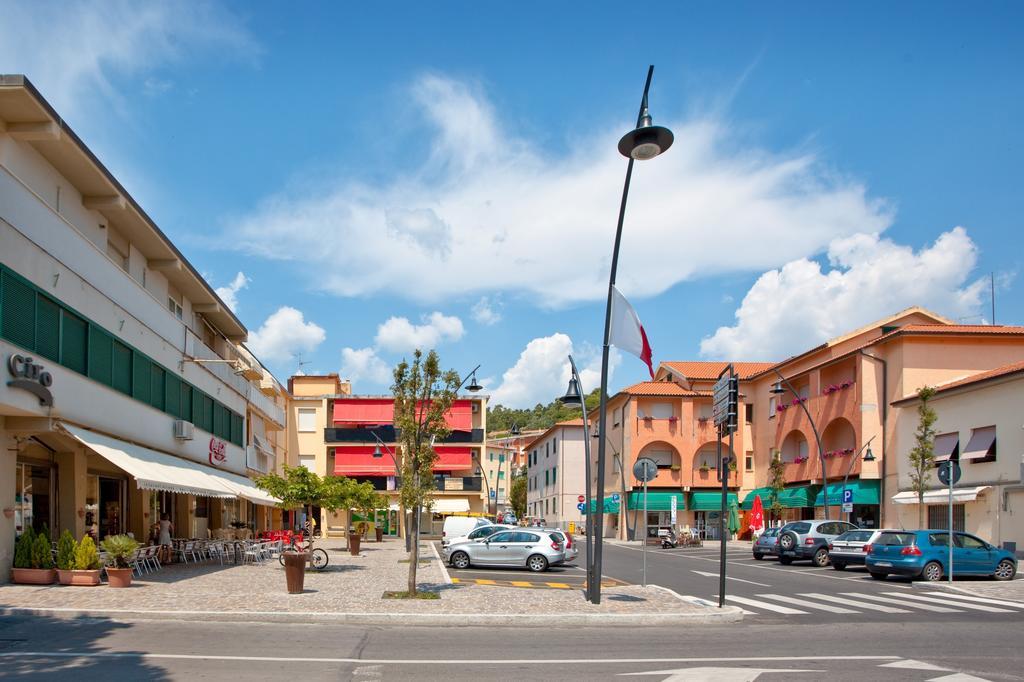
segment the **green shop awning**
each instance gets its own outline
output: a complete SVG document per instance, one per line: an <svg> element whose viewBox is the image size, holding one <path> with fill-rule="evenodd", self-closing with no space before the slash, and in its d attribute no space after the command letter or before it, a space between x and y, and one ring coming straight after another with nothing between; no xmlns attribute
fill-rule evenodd
<svg viewBox="0 0 1024 682"><path fill-rule="evenodd" d="M853 491L853 503L860 505L880 505L880 481L876 479L853 479L846 484L846 488ZM843 500L843 482L829 483L827 488L818 492L813 506L820 507L825 505L825 490L827 490L827 505L840 505Z"/></svg>
<svg viewBox="0 0 1024 682"><path fill-rule="evenodd" d="M689 509L696 511L715 511L721 509L721 503L722 499L721 492L692 492L690 495L690 504ZM738 494L730 492L727 499L727 507L734 503L738 504Z"/></svg>
<svg viewBox="0 0 1024 682"><path fill-rule="evenodd" d="M608 496L604 498L604 503L602 506L602 511L606 514L615 514L619 513L620 507L620 503L617 501L613 501L612 497ZM590 509L591 513L597 513L597 503L593 499L591 502Z"/></svg>
<svg viewBox="0 0 1024 682"><path fill-rule="evenodd" d="M676 498L677 511L682 511L686 509L685 502L685 495L681 492L648 491L647 496L647 507L648 511L671 511L671 498ZM642 510L644 505L643 496L643 492L633 491L630 495L628 505L628 510Z"/></svg>
<svg viewBox="0 0 1024 682"><path fill-rule="evenodd" d="M809 486L802 486L782 489L779 493L778 502L784 508L795 508L810 507L813 496L813 489ZM771 505L772 488L762 487L754 490L747 494L740 508L746 510L751 510L755 496L760 495L763 507L768 509Z"/></svg>

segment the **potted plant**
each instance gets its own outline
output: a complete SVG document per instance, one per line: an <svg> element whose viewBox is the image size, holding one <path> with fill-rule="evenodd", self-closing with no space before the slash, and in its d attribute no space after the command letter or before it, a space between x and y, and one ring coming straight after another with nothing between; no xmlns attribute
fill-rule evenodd
<svg viewBox="0 0 1024 682"><path fill-rule="evenodd" d="M706 463L702 463L699 468L699 472L703 475L707 475L709 473L710 469L709 465Z"/></svg>
<svg viewBox="0 0 1024 682"><path fill-rule="evenodd" d="M58 581L61 585L71 585L72 572L74 568L75 558L76 543L73 536L69 530L65 529L61 534L58 540L57 547L57 557L56 562Z"/></svg>
<svg viewBox="0 0 1024 682"><path fill-rule="evenodd" d="M101 543L101 547L107 554L107 569L108 583L110 587L130 587L132 580L132 571L128 562L139 546L138 542L126 535L115 535L106 537Z"/></svg>
<svg viewBox="0 0 1024 682"><path fill-rule="evenodd" d="M71 572L71 585L82 586L95 586L100 584L100 558L95 544L91 536L85 535L77 546L74 553L74 568Z"/></svg>
<svg viewBox="0 0 1024 682"><path fill-rule="evenodd" d="M46 533L35 534L29 526L17 540L11 576L12 582L20 584L52 584L56 577L53 565L49 542Z"/></svg>

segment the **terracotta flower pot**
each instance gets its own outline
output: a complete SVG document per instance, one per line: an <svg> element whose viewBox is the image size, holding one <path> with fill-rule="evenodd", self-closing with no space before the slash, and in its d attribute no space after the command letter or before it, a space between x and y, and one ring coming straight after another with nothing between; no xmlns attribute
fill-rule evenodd
<svg viewBox="0 0 1024 682"><path fill-rule="evenodd" d="M101 580L101 573L99 569L86 569L82 570L76 569L70 571L71 575L69 584L73 586L96 586L100 584ZM130 583L130 574L129 576L129 585Z"/></svg>
<svg viewBox="0 0 1024 682"><path fill-rule="evenodd" d="M56 569L58 581L59 584L64 585L72 585L72 569Z"/></svg>
<svg viewBox="0 0 1024 682"><path fill-rule="evenodd" d="M353 556L358 556L360 551L361 541L361 535L354 533L349 533L348 538L350 554Z"/></svg>
<svg viewBox="0 0 1024 682"><path fill-rule="evenodd" d="M108 586L116 588L126 588L131 586L132 582L132 569L128 568L117 568L107 567Z"/></svg>
<svg viewBox="0 0 1024 682"><path fill-rule="evenodd" d="M56 579L56 569L51 569L12 568L11 578L13 583L22 584L46 585L54 583Z"/></svg>
<svg viewBox="0 0 1024 682"><path fill-rule="evenodd" d="M309 559L309 554L287 551L283 553L286 578L287 590L289 594L302 594L304 587L304 578L306 566Z"/></svg>
<svg viewBox="0 0 1024 682"><path fill-rule="evenodd" d="M383 528L379 527L375 527L375 531L376 539L377 542L382 542L383 538Z"/></svg>

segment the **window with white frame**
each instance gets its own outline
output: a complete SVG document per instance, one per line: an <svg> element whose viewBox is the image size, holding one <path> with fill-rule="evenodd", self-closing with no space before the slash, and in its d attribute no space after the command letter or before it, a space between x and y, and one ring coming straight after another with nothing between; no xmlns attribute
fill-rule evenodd
<svg viewBox="0 0 1024 682"><path fill-rule="evenodd" d="M655 419L668 419L674 416L673 407L671 403L659 402L657 403L649 404L646 414Z"/></svg>
<svg viewBox="0 0 1024 682"><path fill-rule="evenodd" d="M310 471L315 471L315 455L304 455L300 454L298 457L298 463L300 467L303 467Z"/></svg>
<svg viewBox="0 0 1024 682"><path fill-rule="evenodd" d="M656 462L658 469L666 469L671 468L673 461L673 456L671 450L645 450L642 455L642 457L650 458Z"/></svg>
<svg viewBox="0 0 1024 682"><path fill-rule="evenodd" d="M775 417L777 400L776 396L771 396L769 399L769 418Z"/></svg>
<svg viewBox="0 0 1024 682"><path fill-rule="evenodd" d="M297 430L300 432L315 432L317 423L316 408L298 408Z"/></svg>

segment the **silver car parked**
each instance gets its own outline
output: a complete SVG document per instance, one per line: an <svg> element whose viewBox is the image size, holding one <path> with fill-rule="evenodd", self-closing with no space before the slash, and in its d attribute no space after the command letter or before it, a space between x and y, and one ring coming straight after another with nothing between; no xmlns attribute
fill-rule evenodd
<svg viewBox="0 0 1024 682"><path fill-rule="evenodd" d="M542 572L547 570L549 566L561 564L565 559L564 547L559 536L551 532L538 529L525 529L499 532L485 539L465 543L453 547L449 555L449 564L455 568L463 569L473 566L492 566L525 567L534 572Z"/></svg>

